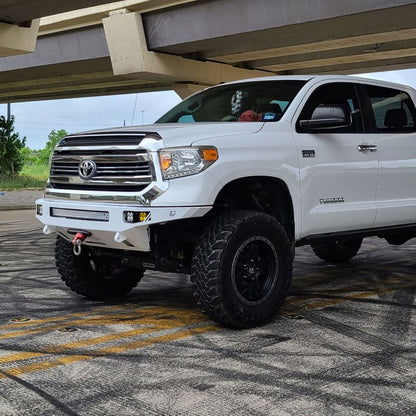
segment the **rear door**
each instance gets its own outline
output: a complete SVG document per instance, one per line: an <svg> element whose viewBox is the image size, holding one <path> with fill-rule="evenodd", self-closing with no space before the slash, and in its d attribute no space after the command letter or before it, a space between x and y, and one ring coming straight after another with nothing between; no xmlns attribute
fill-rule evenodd
<svg viewBox="0 0 416 416"><path fill-rule="evenodd" d="M404 90L368 85L366 88L373 113L373 118L379 162L379 182L376 196L377 212L375 226L382 227L400 224L411 224L416 223L416 110L409 93Z"/></svg>
<svg viewBox="0 0 416 416"><path fill-rule="evenodd" d="M362 117L362 108L358 93L361 86L346 82L326 82L316 87L305 99L297 114L294 135L298 153L302 201L302 237L333 232L372 228L375 219L376 207L375 200L378 169L378 158L374 134L368 131L367 119ZM322 104L334 104L347 106L351 110L352 120L351 126L310 132L303 130L298 121L310 119L314 109Z"/></svg>

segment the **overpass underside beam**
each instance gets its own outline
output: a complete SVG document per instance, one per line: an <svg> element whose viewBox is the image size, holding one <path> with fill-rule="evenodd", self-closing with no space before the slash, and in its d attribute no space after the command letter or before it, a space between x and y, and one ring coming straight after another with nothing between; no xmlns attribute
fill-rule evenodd
<svg viewBox="0 0 416 416"><path fill-rule="evenodd" d="M121 77L114 77L111 69L108 71L99 71L107 65L103 62L87 62L72 64L55 65L53 69L49 67L40 67L35 71L40 74L37 76L32 71L28 79L17 80L0 84L0 103L9 102L21 102L33 100L41 100L61 98L70 98L127 93L154 91L167 89L167 85L155 82ZM76 73L75 75L62 75L71 72Z"/></svg>
<svg viewBox="0 0 416 416"><path fill-rule="evenodd" d="M231 80L268 75L267 71L238 68L227 64L194 60L148 50L140 13L123 10L110 15L103 20L103 25L96 25L75 30L42 36L38 40L35 52L30 55L24 55L0 59L0 102L13 102L44 99L63 98L153 91L160 90L175 90L182 98L208 86Z"/></svg>
<svg viewBox="0 0 416 416"><path fill-rule="evenodd" d="M143 15L150 50L230 64L243 67L271 71L277 74L332 73L366 72L409 67L414 67L416 35L416 2L408 0L390 0L371 2L353 0L346 2L335 2L331 0L299 0L292 2L281 0L260 0L256 2L249 0L213 0L209 2L198 2L168 10L157 10Z"/></svg>
<svg viewBox="0 0 416 416"><path fill-rule="evenodd" d="M148 80L171 83L179 83L179 88L183 90L182 85L197 85L199 88L223 82L251 77L268 76L270 72L259 70L254 70L239 68L224 64L206 61L199 61L162 53L148 51L142 21L140 14L125 11L111 14L108 18L103 19L103 23L112 64L114 75L123 75L143 80Z"/></svg>
<svg viewBox="0 0 416 416"><path fill-rule="evenodd" d="M298 0L294 3L283 0L156 0L126 0L44 19L34 53L0 58L0 102L83 96L174 89L182 97L208 86L227 81L278 74L356 73L416 67L416 1L400 0L334 2L330 0ZM2 34L0 25L0 52L5 38ZM16 46L14 52L21 50L23 46Z"/></svg>
<svg viewBox="0 0 416 416"><path fill-rule="evenodd" d="M115 77L113 73L111 63L103 29L102 27L92 27L77 31L63 32L56 35L42 36L38 41L34 53L8 57L0 59L0 102L14 102L41 99L58 98L112 94L119 92L136 92L143 89L151 89L155 83L151 82L141 82L121 76Z"/></svg>

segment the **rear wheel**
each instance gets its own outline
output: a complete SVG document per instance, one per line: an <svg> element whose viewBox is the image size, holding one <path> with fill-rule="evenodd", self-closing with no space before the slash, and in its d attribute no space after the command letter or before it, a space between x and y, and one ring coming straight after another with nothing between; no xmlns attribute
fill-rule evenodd
<svg viewBox="0 0 416 416"><path fill-rule="evenodd" d="M291 279L293 258L290 241L283 228L276 219L264 213L253 211L232 211L218 217L202 234L194 252L191 276L195 296L205 312L214 320L226 326L243 328L262 324L268 321L276 314L286 295Z"/></svg>
<svg viewBox="0 0 416 416"><path fill-rule="evenodd" d="M123 265L121 258L95 255L93 248L85 245L82 248L81 254L77 257L73 252L73 244L58 235L55 246L55 253L56 265L60 274L62 279L69 288L75 292L90 299L108 299L122 296L131 291L142 278L145 271Z"/></svg>
<svg viewBox="0 0 416 416"><path fill-rule="evenodd" d="M353 238L349 239L343 239L322 243L312 244L311 246L316 256L326 261L331 262L337 263L341 262L345 262L352 259L358 252L361 246L362 242L362 238Z"/></svg>

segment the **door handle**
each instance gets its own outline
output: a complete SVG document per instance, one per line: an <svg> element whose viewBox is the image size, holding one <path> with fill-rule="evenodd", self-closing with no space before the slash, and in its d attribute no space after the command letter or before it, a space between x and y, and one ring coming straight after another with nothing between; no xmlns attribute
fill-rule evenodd
<svg viewBox="0 0 416 416"><path fill-rule="evenodd" d="M358 151L363 152L368 151L372 152L377 151L377 146L375 145L366 144L362 144L357 146L358 150Z"/></svg>

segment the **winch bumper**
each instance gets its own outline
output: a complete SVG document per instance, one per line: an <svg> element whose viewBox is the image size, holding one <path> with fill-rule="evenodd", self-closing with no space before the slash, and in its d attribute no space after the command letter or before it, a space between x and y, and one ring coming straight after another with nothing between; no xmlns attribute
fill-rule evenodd
<svg viewBox="0 0 416 416"><path fill-rule="evenodd" d="M67 239L72 240L75 231L86 231L92 234L85 240L84 244L93 246L138 251L150 251L149 226L153 224L158 224L182 219L202 217L210 210L211 206L152 207L139 205L105 204L68 201L57 201L43 198L36 201L37 212L36 216L39 221L45 225L43 232L49 234L55 232Z"/></svg>

